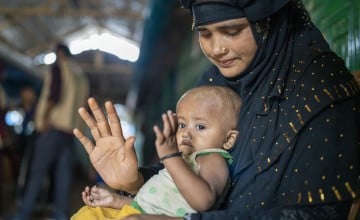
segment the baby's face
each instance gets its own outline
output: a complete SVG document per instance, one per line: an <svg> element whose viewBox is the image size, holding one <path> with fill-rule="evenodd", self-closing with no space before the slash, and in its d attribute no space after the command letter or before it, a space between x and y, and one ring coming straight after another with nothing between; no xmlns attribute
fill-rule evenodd
<svg viewBox="0 0 360 220"><path fill-rule="evenodd" d="M189 95L187 96L179 102L177 107L178 127L177 134L176 136L179 149L183 154L188 155L196 151L212 148L222 148L225 140L227 131L225 128L225 122L221 116L223 110L221 106L214 103L216 102L207 102L200 98Z"/></svg>

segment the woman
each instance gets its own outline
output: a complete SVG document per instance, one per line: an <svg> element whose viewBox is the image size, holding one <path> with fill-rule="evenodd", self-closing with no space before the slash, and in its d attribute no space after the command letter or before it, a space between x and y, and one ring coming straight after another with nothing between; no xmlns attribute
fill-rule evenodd
<svg viewBox="0 0 360 220"><path fill-rule="evenodd" d="M244 103L240 114L241 122L238 126L240 140L232 152L234 162L231 170L232 186L222 209L188 215L186 219L299 219L347 219L352 201L358 198L360 193L359 173L360 167L359 149L360 119L360 88L339 57L333 53L319 31L312 23L301 2L293 0L254 1L240 0L182 0L183 6L191 11L194 18L194 27L199 33L199 40L202 51L214 65L204 73L199 84L216 85L225 85L237 91ZM114 149L96 149L88 139L77 131L75 133L87 150L93 164L110 186L133 193L157 170L144 169L136 170L137 161L132 147L134 138L123 140L120 126L111 106L107 105L110 122L110 129L102 113L94 102L90 102L96 120L92 118L84 111L79 112L92 130L96 142L109 136L116 139L121 147ZM101 160L104 151L108 153L112 151L122 155L113 158L121 159L111 164L111 156L107 157L107 163ZM134 216L127 219L174 219L164 216Z"/></svg>

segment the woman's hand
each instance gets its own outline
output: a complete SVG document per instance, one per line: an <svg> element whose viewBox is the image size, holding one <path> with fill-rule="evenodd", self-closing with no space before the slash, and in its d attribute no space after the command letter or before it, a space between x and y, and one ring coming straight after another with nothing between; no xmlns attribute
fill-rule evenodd
<svg viewBox="0 0 360 220"><path fill-rule="evenodd" d="M130 193L135 193L142 186L144 181L142 176L138 171L138 162L134 148L135 137L124 138L119 118L112 103L108 101L105 104L105 109L108 117L107 119L94 98L88 98L88 104L92 115L84 108L80 108L78 112L90 130L95 143L94 143L78 129L74 129L74 134L84 147L89 155L91 163L107 184L112 188L126 191Z"/></svg>

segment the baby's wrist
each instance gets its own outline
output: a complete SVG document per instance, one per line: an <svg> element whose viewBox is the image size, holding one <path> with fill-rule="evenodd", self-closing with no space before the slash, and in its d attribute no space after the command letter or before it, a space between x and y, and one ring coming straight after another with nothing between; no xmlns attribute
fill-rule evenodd
<svg viewBox="0 0 360 220"><path fill-rule="evenodd" d="M181 157L182 156L182 152L172 152L174 153L170 153L166 155L164 155L164 156L160 158L160 161L162 164L164 160L175 157L179 157L179 156Z"/></svg>

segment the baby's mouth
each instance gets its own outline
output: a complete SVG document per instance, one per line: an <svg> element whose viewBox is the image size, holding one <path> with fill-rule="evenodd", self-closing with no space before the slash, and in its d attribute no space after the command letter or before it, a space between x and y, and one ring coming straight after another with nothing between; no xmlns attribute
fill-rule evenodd
<svg viewBox="0 0 360 220"><path fill-rule="evenodd" d="M187 140L182 140L181 143L182 146L185 146L192 147L192 145L191 141Z"/></svg>

